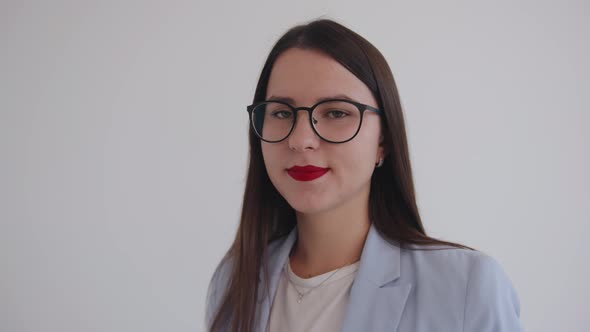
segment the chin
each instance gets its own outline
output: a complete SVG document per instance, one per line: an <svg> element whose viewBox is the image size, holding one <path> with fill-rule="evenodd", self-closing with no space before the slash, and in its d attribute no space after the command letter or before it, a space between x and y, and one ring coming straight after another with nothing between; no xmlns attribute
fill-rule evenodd
<svg viewBox="0 0 590 332"><path fill-rule="evenodd" d="M287 201L292 208L299 213L308 215L315 214L325 211L329 209L329 205L323 200L319 198L309 195L306 197L299 197L292 199L287 199Z"/></svg>

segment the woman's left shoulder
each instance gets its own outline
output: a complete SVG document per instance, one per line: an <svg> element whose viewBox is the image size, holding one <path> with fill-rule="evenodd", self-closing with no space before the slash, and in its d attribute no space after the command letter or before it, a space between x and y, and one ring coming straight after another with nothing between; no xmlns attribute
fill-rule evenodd
<svg viewBox="0 0 590 332"><path fill-rule="evenodd" d="M446 294L446 299L452 299L463 308L463 324L465 331L488 331L482 327L493 324L494 330L509 331L521 331L522 327L519 319L520 315L520 301L512 282L497 259L481 251L446 246L430 247L421 246L412 248L402 249L401 260L401 270L403 278L419 287L429 289L433 292L426 293Z"/></svg>
<svg viewBox="0 0 590 332"><path fill-rule="evenodd" d="M504 284L508 286L512 287L511 283L504 269L497 259L488 254L481 251L443 245L425 246L420 246L412 245L402 249L401 257L402 271L406 270L407 273L425 274L440 279L446 279L462 282L489 282L500 286Z"/></svg>
<svg viewBox="0 0 590 332"><path fill-rule="evenodd" d="M460 269L460 270L469 269L475 266L478 266L496 269L501 267L497 260L491 256L481 251L445 245L407 245L401 249L402 253L402 259L412 260L419 264L420 263L438 266L447 266L455 270Z"/></svg>

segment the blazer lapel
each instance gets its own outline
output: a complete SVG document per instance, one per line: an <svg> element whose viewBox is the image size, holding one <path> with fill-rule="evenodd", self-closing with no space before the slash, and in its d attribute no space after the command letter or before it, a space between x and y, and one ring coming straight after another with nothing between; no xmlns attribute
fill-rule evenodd
<svg viewBox="0 0 590 332"><path fill-rule="evenodd" d="M351 289L350 298L345 319L342 326L342 332L375 331L396 331L407 299L412 286L411 284L402 284L390 283L400 277L400 249L390 243L380 235L376 229L371 225L363 250L359 268Z"/></svg>

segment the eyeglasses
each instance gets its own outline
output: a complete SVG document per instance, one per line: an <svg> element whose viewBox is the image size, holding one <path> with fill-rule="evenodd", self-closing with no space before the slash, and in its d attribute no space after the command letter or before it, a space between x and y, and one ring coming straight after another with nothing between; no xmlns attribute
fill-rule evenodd
<svg viewBox="0 0 590 332"><path fill-rule="evenodd" d="M382 115L382 111L369 105L345 99L329 99L317 103L310 107L294 107L286 102L271 100L260 102L247 106L250 122L257 136L265 142L276 143L283 141L291 134L297 121L298 110L308 111L310 123L315 133L323 140L332 143L344 143L353 139L359 132L362 124L364 111L370 111Z"/></svg>

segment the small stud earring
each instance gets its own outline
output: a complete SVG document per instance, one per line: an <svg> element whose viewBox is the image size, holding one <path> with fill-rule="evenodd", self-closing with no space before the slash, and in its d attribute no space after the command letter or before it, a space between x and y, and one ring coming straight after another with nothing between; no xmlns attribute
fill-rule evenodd
<svg viewBox="0 0 590 332"><path fill-rule="evenodd" d="M377 163L375 167L378 168L382 166L384 162L384 158L380 158L378 163Z"/></svg>

